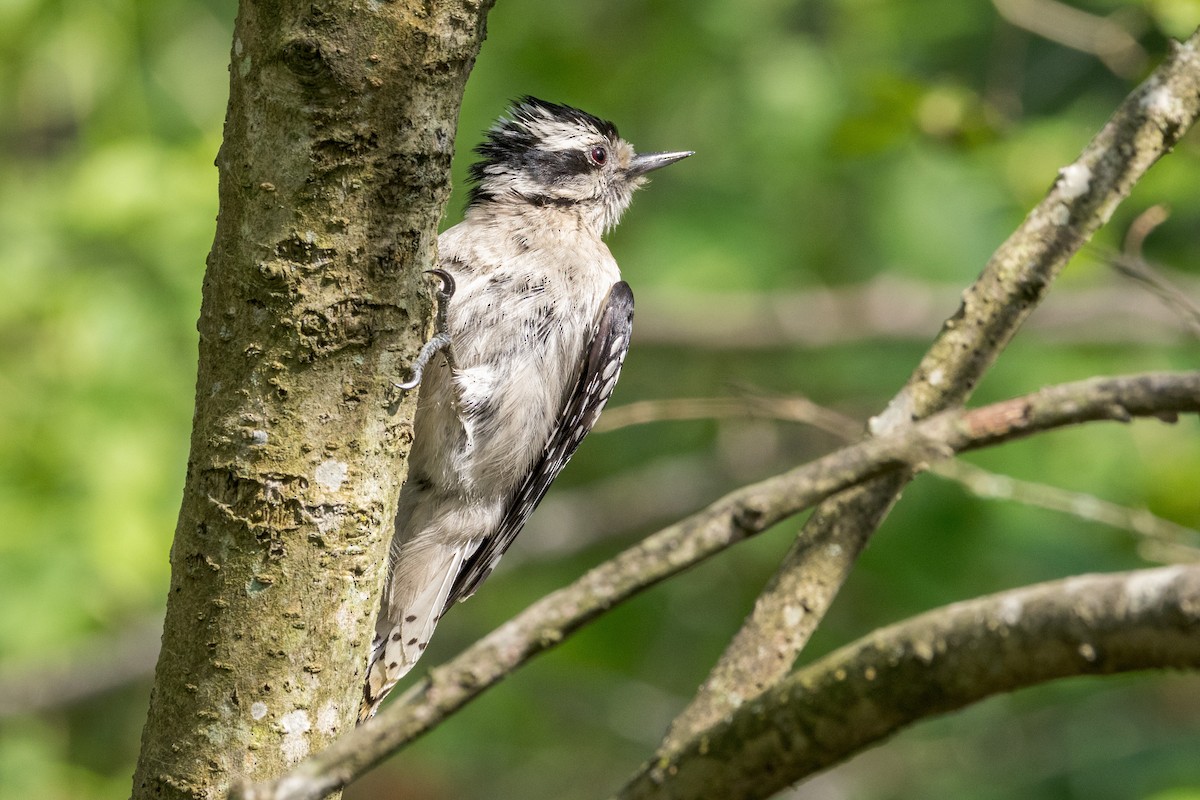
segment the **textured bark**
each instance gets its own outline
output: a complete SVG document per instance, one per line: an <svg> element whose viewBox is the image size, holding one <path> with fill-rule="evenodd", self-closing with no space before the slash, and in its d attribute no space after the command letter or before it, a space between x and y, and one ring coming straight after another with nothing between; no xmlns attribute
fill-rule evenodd
<svg viewBox="0 0 1200 800"><path fill-rule="evenodd" d="M436 230L449 190L449 171L463 86L480 45L489 2L243 1L235 26L225 139L219 155L220 212L203 288L196 409L183 501L171 555L172 573L162 646L133 789L133 798L217 798L237 779L266 780L330 741L354 721L398 487L411 435L412 398L398 399L390 387L427 332L430 293L420 273L432 265Z"/></svg>
<svg viewBox="0 0 1200 800"><path fill-rule="evenodd" d="M644 769L614 800L760 800L875 743L914 722L963 707L987 697L1063 677L1106 674L1147 669L1200 669L1200 566L1190 565L1109 575L1079 576L950 605L877 631L793 674L756 701L746 704L666 760Z"/></svg>
<svg viewBox="0 0 1200 800"><path fill-rule="evenodd" d="M1200 34L1199 30L1142 83L1125 101L1075 162L1063 169L1045 197L989 261L906 384L882 413L871 421L871 434L882 435L965 401L1072 256L1109 217L1148 169L1173 146L1200 116ZM659 748L658 761L786 676L847 578L856 558L913 475L899 470L825 501L815 510L740 629L687 708L675 720Z"/></svg>

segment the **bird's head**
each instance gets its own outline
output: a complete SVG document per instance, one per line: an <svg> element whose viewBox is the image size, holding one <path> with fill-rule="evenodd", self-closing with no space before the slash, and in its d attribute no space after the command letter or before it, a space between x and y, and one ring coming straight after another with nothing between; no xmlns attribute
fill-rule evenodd
<svg viewBox="0 0 1200 800"><path fill-rule="evenodd" d="M693 154L689 151L637 155L631 145L620 138L615 125L575 108L526 97L513 104L507 117L499 119L475 151L483 158L471 167L470 175L474 183L468 205L472 207L489 203L522 203L537 206L575 209L601 232L613 227L629 204L634 191L646 181L645 174Z"/></svg>

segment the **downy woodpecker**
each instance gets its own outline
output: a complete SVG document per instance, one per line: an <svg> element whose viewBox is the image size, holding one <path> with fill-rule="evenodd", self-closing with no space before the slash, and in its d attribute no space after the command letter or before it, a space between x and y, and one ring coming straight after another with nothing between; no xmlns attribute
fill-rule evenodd
<svg viewBox="0 0 1200 800"><path fill-rule="evenodd" d="M384 591L358 721L371 718L390 689L416 664L448 606L470 596L488 576L599 415L613 389L629 342L634 300L601 236L615 225L647 173L693 154L676 152L637 155L612 124L575 108L525 97L491 128L476 152L483 158L471 168L472 187L464 220L440 235L437 276L442 280L436 333L413 364L413 379L401 388L420 387L408 476L401 490Z"/></svg>

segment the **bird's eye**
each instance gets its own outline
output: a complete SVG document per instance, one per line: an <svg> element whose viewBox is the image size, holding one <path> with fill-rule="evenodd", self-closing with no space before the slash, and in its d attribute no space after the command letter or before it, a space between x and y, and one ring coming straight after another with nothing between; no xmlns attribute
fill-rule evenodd
<svg viewBox="0 0 1200 800"><path fill-rule="evenodd" d="M607 149L601 146L598 146L591 149L588 154L591 161L598 166L603 166L606 162L608 158L608 154Z"/></svg>

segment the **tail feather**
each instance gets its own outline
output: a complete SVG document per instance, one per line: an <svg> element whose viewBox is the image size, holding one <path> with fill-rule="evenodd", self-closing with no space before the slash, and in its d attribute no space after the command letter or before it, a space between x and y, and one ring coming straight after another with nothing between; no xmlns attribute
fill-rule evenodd
<svg viewBox="0 0 1200 800"><path fill-rule="evenodd" d="M451 588L466 556L472 551L471 547L432 545L421 547L404 547L395 560L396 572L389 584L390 597L385 597L382 611L377 622L358 721L359 725L374 716L382 701L396 684L413 668L423 653L444 611Z"/></svg>

